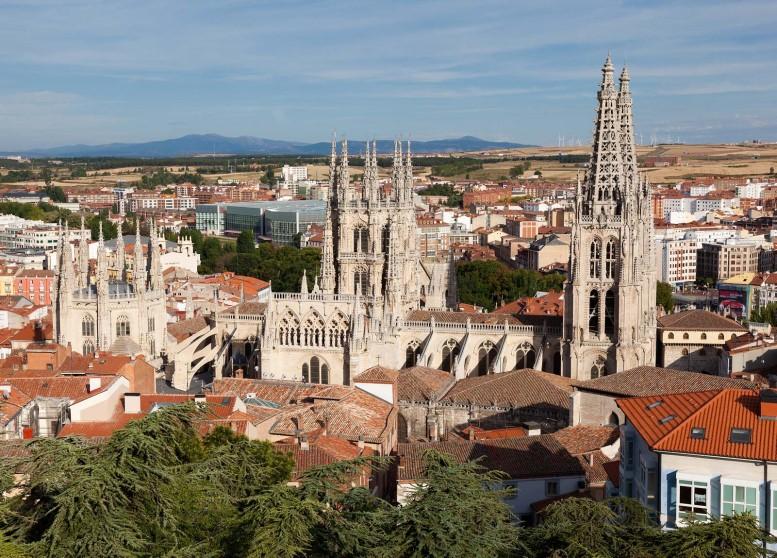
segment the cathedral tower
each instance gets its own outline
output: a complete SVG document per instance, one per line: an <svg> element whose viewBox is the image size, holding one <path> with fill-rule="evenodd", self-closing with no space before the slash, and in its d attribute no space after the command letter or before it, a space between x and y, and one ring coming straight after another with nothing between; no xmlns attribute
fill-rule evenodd
<svg viewBox="0 0 777 558"><path fill-rule="evenodd" d="M642 365L653 365L655 358L655 264L653 256L653 227L649 187L646 177L638 173L634 138L629 73L624 69L616 91L613 67L609 55L603 67L590 164L583 178L578 177L568 275L564 293L565 305L562 350L563 375L579 379L588 379Z"/></svg>

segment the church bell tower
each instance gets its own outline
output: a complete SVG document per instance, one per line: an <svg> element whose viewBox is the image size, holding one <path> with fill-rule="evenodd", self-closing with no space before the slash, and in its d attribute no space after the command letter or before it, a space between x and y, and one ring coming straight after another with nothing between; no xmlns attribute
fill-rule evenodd
<svg viewBox="0 0 777 558"><path fill-rule="evenodd" d="M656 281L650 189L646 177L638 173L632 117L632 104L629 73L625 68L620 77L620 87L616 91L613 67L609 55L603 67L590 163L583 179L578 177L575 199L568 277L564 289L565 304L562 349L563 375L578 379L589 379L643 365L653 365L655 360L655 295Z"/></svg>

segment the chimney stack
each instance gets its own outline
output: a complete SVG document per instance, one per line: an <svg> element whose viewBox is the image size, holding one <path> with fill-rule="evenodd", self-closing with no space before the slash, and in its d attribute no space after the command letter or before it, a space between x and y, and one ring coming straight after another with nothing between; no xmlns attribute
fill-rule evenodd
<svg viewBox="0 0 777 558"><path fill-rule="evenodd" d="M302 435L299 440L300 440L299 444L301 450L309 450L309 444L308 439L306 435Z"/></svg>
<svg viewBox="0 0 777 558"><path fill-rule="evenodd" d="M760 419L777 420L777 388L769 388L760 390L759 412ZM770 378L770 386L772 383L771 376Z"/></svg>
<svg viewBox="0 0 777 558"><path fill-rule="evenodd" d="M87 390L89 394L101 388L101 378L98 376L90 376L88 380Z"/></svg>
<svg viewBox="0 0 777 558"><path fill-rule="evenodd" d="M194 401L196 404L200 404L204 405L206 402L206 398L205 394L201 393L194 395Z"/></svg>
<svg viewBox="0 0 777 558"><path fill-rule="evenodd" d="M358 440L358 448L362 450L364 449L365 445L365 439L364 435L359 435Z"/></svg>
<svg viewBox="0 0 777 558"><path fill-rule="evenodd" d="M0 393L2 394L3 398L7 398L10 394L12 388L10 383L3 383L1 384L0 385Z"/></svg>
<svg viewBox="0 0 777 558"><path fill-rule="evenodd" d="M125 413L130 414L139 414L141 411L141 397L140 393L130 392L124 394L124 407Z"/></svg>

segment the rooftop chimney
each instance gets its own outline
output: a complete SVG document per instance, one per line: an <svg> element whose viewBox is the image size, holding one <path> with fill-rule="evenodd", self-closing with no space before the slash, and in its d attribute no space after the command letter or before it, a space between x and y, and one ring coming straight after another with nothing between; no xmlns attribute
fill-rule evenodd
<svg viewBox="0 0 777 558"><path fill-rule="evenodd" d="M137 414L141 412L141 397L140 393L128 393L130 392L124 394L124 407L125 413L132 414Z"/></svg>
<svg viewBox="0 0 777 558"><path fill-rule="evenodd" d="M760 390L760 405L759 414L761 419L777 420L777 388L769 388ZM770 377L770 384L772 383Z"/></svg>
<svg viewBox="0 0 777 558"><path fill-rule="evenodd" d="M206 402L206 398L205 394L201 393L194 395L194 401L196 404L200 404L204 405Z"/></svg>
<svg viewBox="0 0 777 558"><path fill-rule="evenodd" d="M302 435L299 440L300 440L299 444L301 450L309 450L309 443L306 435Z"/></svg>
<svg viewBox="0 0 777 558"><path fill-rule="evenodd" d="M87 392L91 393L101 388L101 378L99 377L92 376L88 378Z"/></svg>
<svg viewBox="0 0 777 558"><path fill-rule="evenodd" d="M528 436L537 436L542 434L541 427L540 423L534 422L526 422L524 425Z"/></svg>
<svg viewBox="0 0 777 558"><path fill-rule="evenodd" d="M358 448L360 449L364 449L365 445L365 439L364 435L359 435L358 440Z"/></svg>
<svg viewBox="0 0 777 558"><path fill-rule="evenodd" d="M1 384L0 385L0 392L4 398L6 398L10 395L11 391L11 384L9 383L3 383Z"/></svg>

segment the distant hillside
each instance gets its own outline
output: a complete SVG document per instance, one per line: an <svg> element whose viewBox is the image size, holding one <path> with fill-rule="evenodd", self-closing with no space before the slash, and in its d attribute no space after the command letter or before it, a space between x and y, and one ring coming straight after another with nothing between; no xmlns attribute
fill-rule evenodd
<svg viewBox="0 0 777 558"><path fill-rule="evenodd" d="M249 136L227 137L216 134L195 134L172 139L138 143L115 143L99 145L73 145L3 153L12 155L19 154L31 157L166 157L187 156L212 153L226 155L327 155L330 151L330 142L309 143L276 140ZM459 138L412 142L413 153L431 153L473 151L527 147L528 145L506 142L493 142L469 136ZM393 140L377 140L378 152L389 153L393 152ZM357 155L365 150L365 141L349 141L350 154Z"/></svg>

